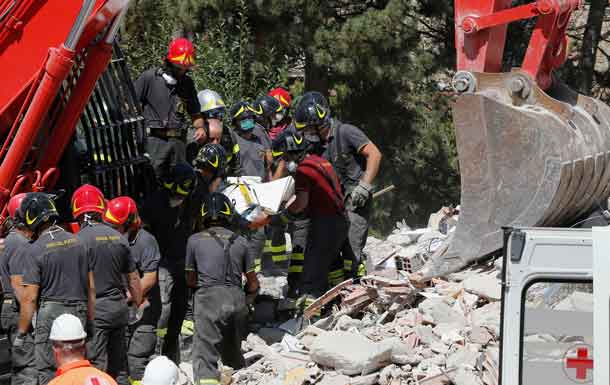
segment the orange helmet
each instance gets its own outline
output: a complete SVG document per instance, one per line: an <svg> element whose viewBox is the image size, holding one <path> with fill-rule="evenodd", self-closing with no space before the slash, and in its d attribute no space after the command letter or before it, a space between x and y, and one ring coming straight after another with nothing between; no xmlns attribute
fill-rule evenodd
<svg viewBox="0 0 610 385"><path fill-rule="evenodd" d="M9 215L13 220L17 219L16 216L17 212L21 206L22 203L26 195L26 193L20 193L10 198L10 199L7 206Z"/></svg>
<svg viewBox="0 0 610 385"><path fill-rule="evenodd" d="M195 63L195 50L193 45L191 41L185 38L177 38L170 42L168 49L167 60L171 63L179 67L184 69L188 69L192 67Z"/></svg>
<svg viewBox="0 0 610 385"><path fill-rule="evenodd" d="M126 196L122 196L113 199L109 202L106 210L104 214L103 219L106 223L119 226L124 225L139 227L141 223L135 201L131 198Z"/></svg>
<svg viewBox="0 0 610 385"><path fill-rule="evenodd" d="M285 108L290 107L292 100L292 99L289 92L285 89L281 87L279 87L270 91L268 95L273 97L277 99Z"/></svg>
<svg viewBox="0 0 610 385"><path fill-rule="evenodd" d="M72 196L71 204L73 217L76 218L86 213L95 213L104 214L105 208L105 200L102 192L96 187L89 184L85 184L77 189Z"/></svg>

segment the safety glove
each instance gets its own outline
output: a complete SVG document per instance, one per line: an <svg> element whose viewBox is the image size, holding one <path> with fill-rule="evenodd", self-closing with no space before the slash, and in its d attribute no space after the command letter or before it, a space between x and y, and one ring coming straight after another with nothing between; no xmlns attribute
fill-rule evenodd
<svg viewBox="0 0 610 385"><path fill-rule="evenodd" d="M361 180L351 193L350 197L352 205L356 208L364 206L370 198L373 190L373 186Z"/></svg>

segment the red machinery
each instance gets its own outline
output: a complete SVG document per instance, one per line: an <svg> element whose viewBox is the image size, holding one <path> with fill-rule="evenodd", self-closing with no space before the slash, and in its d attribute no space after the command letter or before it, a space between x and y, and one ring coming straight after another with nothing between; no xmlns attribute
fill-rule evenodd
<svg viewBox="0 0 610 385"><path fill-rule="evenodd" d="M0 87L0 135L2 146L0 150L0 208L4 209L9 198L19 192L52 188L59 177L57 165L74 135L76 127L99 78L106 69L113 55L113 42L121 20L128 7L128 0L0 0L0 71L3 75L2 87ZM101 120L98 115L97 123L102 124ZM104 108L108 101L102 101Z"/></svg>
<svg viewBox="0 0 610 385"><path fill-rule="evenodd" d="M445 245L431 259L420 273L422 280L455 271L480 258L497 252L502 246L502 226L566 226L577 222L596 208L603 206L610 193L610 108L598 100L578 94L564 85L553 75L553 71L564 63L567 53L566 29L573 11L581 5L581 0L542 0L512 8L510 0L455 0L455 29L458 69L452 84L458 95L453 110L461 174L461 210L459 224ZM538 18L521 67L506 73L501 72L508 23L529 18Z"/></svg>

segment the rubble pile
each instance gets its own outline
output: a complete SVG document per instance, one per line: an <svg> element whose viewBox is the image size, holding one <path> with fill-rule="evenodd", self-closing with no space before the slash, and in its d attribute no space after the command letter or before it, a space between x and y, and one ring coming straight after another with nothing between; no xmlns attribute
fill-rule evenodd
<svg viewBox="0 0 610 385"><path fill-rule="evenodd" d="M249 366L232 374L232 383L246 385L265 384L301 385L306 384L337 385L349 384L364 385L396 385L400 384L439 385L447 384L466 385L496 385L498 381L500 320L500 281L498 276L500 264L492 263L451 275L447 280L435 279L424 287L414 287L407 277L416 263L423 262L448 236L431 228L412 230L402 223L385 241L370 238L367 248L370 275L363 277L357 285L348 280L334 288L305 310L302 321L305 325L297 335L285 333L280 342L269 345L256 334L251 334L242 346ZM316 315L324 305L327 310L325 318L317 319ZM404 270L400 265L401 259L411 264Z"/></svg>

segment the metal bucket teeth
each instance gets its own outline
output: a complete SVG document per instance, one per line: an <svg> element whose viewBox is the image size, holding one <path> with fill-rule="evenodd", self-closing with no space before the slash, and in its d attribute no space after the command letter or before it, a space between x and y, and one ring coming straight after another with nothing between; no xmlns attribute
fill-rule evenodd
<svg viewBox="0 0 610 385"><path fill-rule="evenodd" d="M447 247L437 251L419 274L424 279L457 271L475 260L498 251L502 245L502 226L567 226L587 214L609 195L610 189L610 108L591 98L558 92L557 98L573 99L572 105L552 98L539 89L518 71L508 74L475 74L478 90L474 93L460 94L453 108L461 176L461 210L459 224L448 240ZM510 85L516 77L526 82L528 93L516 95Z"/></svg>

